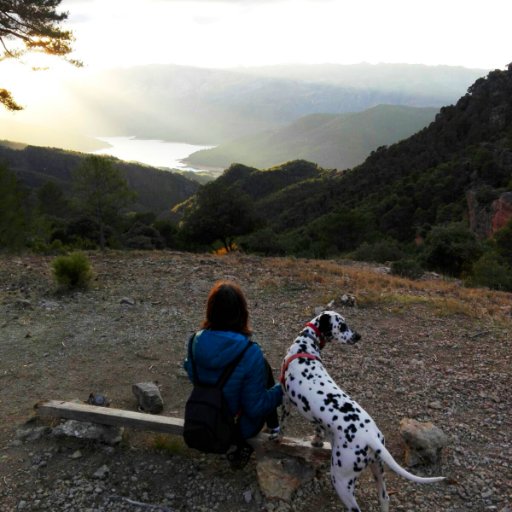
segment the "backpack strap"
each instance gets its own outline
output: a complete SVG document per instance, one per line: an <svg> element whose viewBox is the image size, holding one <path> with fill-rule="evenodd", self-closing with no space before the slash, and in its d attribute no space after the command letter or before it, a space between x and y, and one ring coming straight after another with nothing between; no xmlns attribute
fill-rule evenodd
<svg viewBox="0 0 512 512"><path fill-rule="evenodd" d="M217 388L222 389L233 372L243 357L245 353L248 349L253 343L252 341L248 341L248 343L245 347L224 369L222 373L217 381L214 386ZM193 334L190 338L188 344L188 356L191 362L192 367L193 381L194 385L200 385L201 383L198 376L197 368L195 363L195 359L193 355L193 345L195 338L196 334Z"/></svg>
<svg viewBox="0 0 512 512"><path fill-rule="evenodd" d="M228 364L224 369L221 375L215 385L216 388L222 389L230 377L234 370L238 365L243 357L245 353L248 349L253 343L252 341L248 341L248 342L244 349L240 353L239 355L235 357L233 361Z"/></svg>
<svg viewBox="0 0 512 512"><path fill-rule="evenodd" d="M196 333L193 333L189 339L188 346L188 358L191 362L192 368L193 385L199 385L200 383L198 376L197 370L194 357L193 356L193 344L195 340Z"/></svg>

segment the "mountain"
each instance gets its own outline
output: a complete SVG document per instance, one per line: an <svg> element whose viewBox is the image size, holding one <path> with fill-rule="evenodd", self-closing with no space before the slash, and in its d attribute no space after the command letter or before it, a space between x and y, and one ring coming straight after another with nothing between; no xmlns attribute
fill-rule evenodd
<svg viewBox="0 0 512 512"><path fill-rule="evenodd" d="M430 66L419 64L392 64L382 63L376 64L360 63L349 65L326 64L304 65L293 64L287 65L254 67L250 68L238 68L239 72L261 77L295 80L349 87L361 90L375 89L421 98L436 98L446 103L450 103L455 100L478 78L488 73L490 69L470 69L459 66Z"/></svg>
<svg viewBox="0 0 512 512"><path fill-rule="evenodd" d="M146 138L160 138L166 140L180 140L214 145L239 137L282 126L306 115L320 113L341 113L361 111L380 104L390 104L423 107L440 107L457 99L477 77L482 75L482 70L465 70L461 68L440 67L432 68L416 66L406 76L418 74L419 78L410 82L414 85L409 88L407 80L401 78L408 66L398 65L378 66L364 65L356 68L367 70L366 80L362 80L360 72L354 79L352 66L334 66L330 68L337 81L327 81L321 77L315 80L318 68L312 65L310 77L305 71L301 77L280 67L273 68L279 75L257 74L241 70L214 70L171 65L152 65L107 71L75 86L73 94L91 103L90 110L102 113L110 127L122 127L126 133ZM401 83L399 89L392 88L397 82Z"/></svg>
<svg viewBox="0 0 512 512"><path fill-rule="evenodd" d="M211 149L199 151L191 155L185 160L189 165L211 167L226 167L236 161L255 167L266 168L294 159L302 159L317 163L322 167L344 169L361 164L373 149L396 142L415 133L433 121L438 109L388 105L379 105L362 112L346 114L312 114L301 118L284 127L237 139Z"/></svg>
<svg viewBox="0 0 512 512"><path fill-rule="evenodd" d="M95 74L81 75L79 80L65 83L57 102L48 100L47 104L17 114L16 119L47 127L46 131L84 134L88 136L135 136L142 139L155 139L213 145L225 143L234 139L282 127L310 114L339 114L360 112L382 104L437 108L455 102L484 71L457 67L361 64L357 65L294 66L274 66L269 68L209 69L170 65L153 65L103 71ZM13 115L1 119L3 137L11 140ZM16 136L19 141L63 147L55 141L43 142ZM67 146L79 150L86 149L81 146Z"/></svg>
<svg viewBox="0 0 512 512"><path fill-rule="evenodd" d="M10 170L14 172L20 181L30 189L36 189L48 181L52 181L57 184L65 191L69 191L73 172L87 155L57 149L32 146L25 146L1 141L0 146L0 162L5 162ZM199 184L186 178L181 175L133 163L127 163L116 159L116 166L120 169L128 184L137 194L136 202L132 207L135 211L152 212L161 216L167 216L173 206L185 200L197 191Z"/></svg>
<svg viewBox="0 0 512 512"><path fill-rule="evenodd" d="M19 122L12 119L0 121L0 139L15 141L20 141L25 145L43 146L71 150L75 150L87 152L102 149L108 147L108 144L96 139L68 129L52 125L41 125Z"/></svg>
<svg viewBox="0 0 512 512"><path fill-rule="evenodd" d="M305 255L334 253L354 249L362 243L385 238L408 244L427 233L435 226L462 221L481 237L492 233L493 212L508 200L512 186L512 63L507 70L496 70L477 80L455 104L441 108L434 122L411 137L387 147L380 147L369 156L363 164L345 172L323 171L285 187L271 190L263 196L254 194L259 182L267 182L269 171L253 170L235 184L253 198L255 207L265 224L265 242L273 235L276 243L285 252ZM233 185L227 171L219 180L228 188ZM280 167L269 170L278 173Z"/></svg>

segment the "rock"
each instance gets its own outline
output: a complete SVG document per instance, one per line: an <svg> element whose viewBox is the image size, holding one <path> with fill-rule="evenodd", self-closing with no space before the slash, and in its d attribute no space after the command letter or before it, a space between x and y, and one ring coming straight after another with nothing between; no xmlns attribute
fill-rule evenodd
<svg viewBox="0 0 512 512"><path fill-rule="evenodd" d="M405 464L410 467L427 463L438 463L440 460L442 448L446 446L448 442L447 436L437 427L430 422L419 422L413 419L405 418L400 421L400 433L406 445L405 452Z"/></svg>
<svg viewBox="0 0 512 512"><path fill-rule="evenodd" d="M158 387L154 382L143 382L132 385L132 390L138 401L139 408L143 411L155 414L162 412L163 408L163 400Z"/></svg>
<svg viewBox="0 0 512 512"><path fill-rule="evenodd" d="M97 393L90 393L90 394L86 402L87 404L92 405L105 407L109 407L110 405L110 400L105 395Z"/></svg>
<svg viewBox="0 0 512 512"><path fill-rule="evenodd" d="M443 409L443 405L438 401L433 401L428 404L428 407L435 410L439 410Z"/></svg>
<svg viewBox="0 0 512 512"><path fill-rule="evenodd" d="M302 459L294 457L280 458L264 457L256 463L257 478L260 489L263 494L267 499L276 498L289 502L293 494L300 486L312 480L315 473L313 468Z"/></svg>
<svg viewBox="0 0 512 512"><path fill-rule="evenodd" d="M81 439L87 439L102 442L111 445L119 444L121 442L123 429L119 427L95 424L87 422L82 422L74 420L69 420L52 429L52 434L57 437L73 437Z"/></svg>
<svg viewBox="0 0 512 512"><path fill-rule="evenodd" d="M103 465L94 472L93 477L95 479L103 480L107 478L110 474L110 470L107 465Z"/></svg>
<svg viewBox="0 0 512 512"><path fill-rule="evenodd" d="M493 216L491 222L491 234L495 233L506 225L512 218L512 191L501 193L500 197L493 202L491 207Z"/></svg>
<svg viewBox="0 0 512 512"><path fill-rule="evenodd" d="M495 200L490 204L487 203L479 204L475 191L468 191L466 195L470 228L479 238L483 239L491 237L500 229L505 226L512 217L512 192L508 191L503 193Z"/></svg>
<svg viewBox="0 0 512 512"><path fill-rule="evenodd" d="M40 439L51 432L51 428L44 426L37 427L31 427L18 429L16 432L16 439L22 442L32 442L36 441Z"/></svg>
<svg viewBox="0 0 512 512"><path fill-rule="evenodd" d="M357 303L356 304L356 300L355 296L347 294L343 294L339 299L339 304L349 307L355 307Z"/></svg>
<svg viewBox="0 0 512 512"><path fill-rule="evenodd" d="M136 302L135 299L134 299L130 297L124 297L120 300L120 304L125 305L134 306Z"/></svg>
<svg viewBox="0 0 512 512"><path fill-rule="evenodd" d="M20 309L32 309L32 303L29 301L31 300L23 299L17 299L15 302L15 306Z"/></svg>

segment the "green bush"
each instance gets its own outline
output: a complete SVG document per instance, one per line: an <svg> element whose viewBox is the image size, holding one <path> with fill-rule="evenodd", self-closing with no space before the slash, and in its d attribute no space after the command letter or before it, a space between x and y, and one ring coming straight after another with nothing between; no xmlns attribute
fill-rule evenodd
<svg viewBox="0 0 512 512"><path fill-rule="evenodd" d="M411 279L417 279L421 278L423 274L423 270L421 266L417 260L413 259L402 259L392 263L391 268L391 274Z"/></svg>
<svg viewBox="0 0 512 512"><path fill-rule="evenodd" d="M468 228L461 224L454 223L444 226L437 226L433 228L427 236L423 247L422 254L423 260L427 268L456 277L469 270L474 262L482 255L483 251L481 246L475 236Z"/></svg>
<svg viewBox="0 0 512 512"><path fill-rule="evenodd" d="M240 238L239 243L242 249L246 251L266 255L264 256L281 255L285 254L285 250L276 233L272 229L267 227Z"/></svg>
<svg viewBox="0 0 512 512"><path fill-rule="evenodd" d="M370 244L366 242L360 245L352 255L355 260L373 262L384 263L390 261L395 261L404 257L404 253L400 248L398 242L391 240L381 240Z"/></svg>
<svg viewBox="0 0 512 512"><path fill-rule="evenodd" d="M478 260L473 265L471 274L465 284L472 286L481 286L490 288L495 290L512 291L512 269L500 255L495 252L487 252Z"/></svg>
<svg viewBox="0 0 512 512"><path fill-rule="evenodd" d="M512 220L507 223L507 225L501 229L496 233L494 238L496 244L496 248L501 257L506 260L507 264L512 267Z"/></svg>
<svg viewBox="0 0 512 512"><path fill-rule="evenodd" d="M53 274L58 284L63 287L70 289L82 288L86 288L89 284L92 278L92 270L91 265L87 257L82 253L75 252L68 255L57 256L52 263Z"/></svg>

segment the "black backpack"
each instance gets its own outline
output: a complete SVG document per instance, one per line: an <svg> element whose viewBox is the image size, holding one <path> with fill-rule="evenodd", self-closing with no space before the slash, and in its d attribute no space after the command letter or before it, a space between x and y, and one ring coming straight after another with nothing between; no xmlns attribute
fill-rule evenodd
<svg viewBox="0 0 512 512"><path fill-rule="evenodd" d="M196 367L192 351L192 346L195 335L190 338L188 346L188 354L192 367L193 383L194 387L186 403L185 412L183 437L187 446L208 453L225 454L232 444L236 444L240 439L239 427L237 422L237 418L233 416L227 405L223 392L223 387L249 347L253 342L249 342L241 353L225 367L217 382L213 385L204 384L199 381Z"/></svg>

